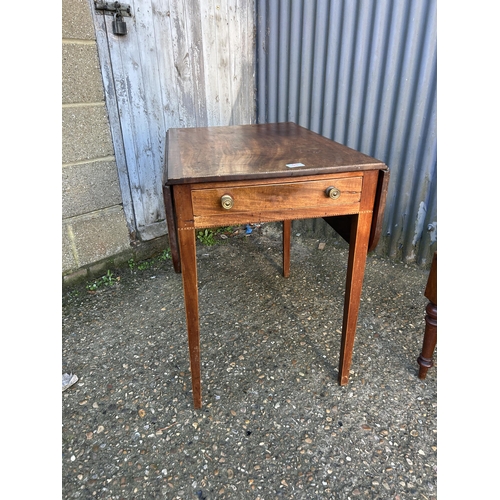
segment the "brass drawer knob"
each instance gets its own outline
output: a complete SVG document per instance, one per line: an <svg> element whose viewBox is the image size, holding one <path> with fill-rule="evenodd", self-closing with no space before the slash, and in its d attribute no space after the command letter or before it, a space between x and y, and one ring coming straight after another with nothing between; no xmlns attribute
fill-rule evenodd
<svg viewBox="0 0 500 500"><path fill-rule="evenodd" d="M221 202L222 208L226 209L227 210L231 209L233 206L234 202L233 198L229 195L223 195L221 198Z"/></svg>
<svg viewBox="0 0 500 500"><path fill-rule="evenodd" d="M326 190L326 195L332 199L337 199L339 198L341 193L340 190L335 187L328 187Z"/></svg>

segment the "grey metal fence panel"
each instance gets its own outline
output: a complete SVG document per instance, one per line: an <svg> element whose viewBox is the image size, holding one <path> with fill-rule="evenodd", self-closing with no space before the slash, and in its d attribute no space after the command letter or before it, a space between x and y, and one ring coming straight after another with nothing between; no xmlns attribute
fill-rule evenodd
<svg viewBox="0 0 500 500"><path fill-rule="evenodd" d="M384 161L392 170L381 241L376 252L407 261L429 266L437 244L436 176L436 80L436 0L257 0L257 122L293 121L318 133ZM313 230L326 231L326 225L311 220L310 226Z"/></svg>

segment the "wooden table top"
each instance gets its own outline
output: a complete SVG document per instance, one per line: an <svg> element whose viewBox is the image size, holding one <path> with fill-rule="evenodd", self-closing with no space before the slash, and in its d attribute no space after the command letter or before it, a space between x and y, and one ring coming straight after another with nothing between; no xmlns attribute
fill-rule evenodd
<svg viewBox="0 0 500 500"><path fill-rule="evenodd" d="M383 162L326 138L294 123L277 123L233 126L187 128L170 128L167 133L167 148L163 178L163 184L182 184L198 182L275 178L379 169L388 169ZM301 163L305 166L288 167L287 164Z"/></svg>

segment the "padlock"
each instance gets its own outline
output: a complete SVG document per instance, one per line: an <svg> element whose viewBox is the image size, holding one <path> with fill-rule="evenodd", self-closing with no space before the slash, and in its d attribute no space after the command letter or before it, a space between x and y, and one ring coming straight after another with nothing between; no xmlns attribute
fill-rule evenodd
<svg viewBox="0 0 500 500"><path fill-rule="evenodd" d="M113 34L118 35L126 35L127 33L127 26L122 17L120 13L115 13L114 15L114 19L112 22L112 26Z"/></svg>

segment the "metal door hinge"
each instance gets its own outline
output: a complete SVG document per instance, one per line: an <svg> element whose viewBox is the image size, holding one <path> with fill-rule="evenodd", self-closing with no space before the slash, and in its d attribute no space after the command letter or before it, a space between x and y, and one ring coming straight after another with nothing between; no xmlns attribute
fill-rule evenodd
<svg viewBox="0 0 500 500"><path fill-rule="evenodd" d="M132 17L130 5L116 1L114 2L106 2L98 0L94 0L96 10L103 11L103 14L114 15L118 15L122 17Z"/></svg>

